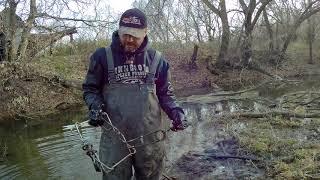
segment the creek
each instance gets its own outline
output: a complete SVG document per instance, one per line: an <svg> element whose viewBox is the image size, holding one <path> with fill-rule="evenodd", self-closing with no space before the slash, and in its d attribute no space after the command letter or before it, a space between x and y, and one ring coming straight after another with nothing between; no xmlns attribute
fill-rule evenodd
<svg viewBox="0 0 320 180"><path fill-rule="evenodd" d="M319 90L320 85L319 76L313 76L304 79L298 83L292 83L284 85L273 85L263 86L251 92L246 96L255 96L263 98L265 101L252 101L245 98L237 98L225 100L218 99L210 100L205 95L188 98L183 98L182 103L191 126L183 132L169 132L166 142L165 173L170 176L174 176L184 179L243 179L247 178L251 179L264 177L265 171L256 166L254 161L232 158L218 158L214 155L239 155L239 145L229 133L247 128L245 123L225 120L211 117L241 110L247 110L258 111L265 106L264 102L276 102L283 94L306 90ZM95 172L91 160L82 149L82 144L76 131L71 131L70 128L75 122L85 122L86 112L82 110L66 112L40 121L24 120L19 120L4 122L0 123L0 179L101 179L101 173ZM98 149L100 137L100 128L95 128L85 125L80 127L84 137ZM254 159L255 157L250 154L245 154Z"/></svg>

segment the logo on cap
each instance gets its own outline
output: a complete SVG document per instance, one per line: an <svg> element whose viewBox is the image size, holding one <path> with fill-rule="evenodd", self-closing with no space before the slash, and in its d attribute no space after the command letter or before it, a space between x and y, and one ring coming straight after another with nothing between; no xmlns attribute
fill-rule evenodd
<svg viewBox="0 0 320 180"><path fill-rule="evenodd" d="M127 24L130 23L128 24L142 25L140 19L139 18L134 16L129 16L131 17L124 17L122 20L123 23Z"/></svg>

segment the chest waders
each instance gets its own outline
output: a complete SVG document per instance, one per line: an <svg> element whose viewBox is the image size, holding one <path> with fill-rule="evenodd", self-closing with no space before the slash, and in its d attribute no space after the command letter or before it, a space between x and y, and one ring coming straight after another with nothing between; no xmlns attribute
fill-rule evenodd
<svg viewBox="0 0 320 180"><path fill-rule="evenodd" d="M108 70L109 84L104 86L103 93L104 102L106 106L106 110L114 126L118 128L125 136L127 140L133 139L152 132L163 129L163 123L161 117L161 111L156 94L154 78L157 67L159 63L160 53L156 52L154 59L151 64L149 63L150 72L147 72L146 78L144 84L124 84L115 80L114 63L111 48L106 48ZM136 153L119 164L115 169L108 173L103 172L103 180L127 180L131 179L132 174L132 167L134 168L136 180L156 180L160 179L163 166L164 148L164 140L150 145L140 146L136 148ZM102 133L100 143L100 160L108 166L112 166L130 153L125 143L120 140L118 135L108 127L105 122L105 128L102 128ZM157 137L152 135L144 137L144 142L139 142L148 144L157 141ZM146 51L144 57L144 62L150 62Z"/></svg>

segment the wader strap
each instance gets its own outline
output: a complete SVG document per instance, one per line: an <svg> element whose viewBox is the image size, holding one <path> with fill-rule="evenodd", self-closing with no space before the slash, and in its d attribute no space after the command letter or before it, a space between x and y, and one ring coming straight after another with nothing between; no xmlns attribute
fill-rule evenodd
<svg viewBox="0 0 320 180"><path fill-rule="evenodd" d="M147 52L147 49L144 53L144 65L146 65L146 66L150 64L150 61L149 56ZM148 73L147 71L146 73Z"/></svg>
<svg viewBox="0 0 320 180"><path fill-rule="evenodd" d="M156 71L160 61L161 55L162 54L158 51L156 51L156 52L153 59L152 63L149 68L149 73L147 73L146 82L146 83L150 83L154 84ZM149 58L149 56L146 57Z"/></svg>
<svg viewBox="0 0 320 180"><path fill-rule="evenodd" d="M114 82L115 82L115 78L114 63L111 47L109 46L107 47L106 48L106 55L107 59L108 75L108 79L109 83Z"/></svg>

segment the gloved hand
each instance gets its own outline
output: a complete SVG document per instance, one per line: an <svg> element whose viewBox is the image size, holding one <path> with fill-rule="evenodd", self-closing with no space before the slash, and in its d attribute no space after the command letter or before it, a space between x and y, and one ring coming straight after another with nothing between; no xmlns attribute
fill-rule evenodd
<svg viewBox="0 0 320 180"><path fill-rule="evenodd" d="M178 109L173 109L172 112L172 125L171 130L173 131L177 131L186 129L189 125L189 124L186 119L183 111L182 110L177 108Z"/></svg>
<svg viewBox="0 0 320 180"><path fill-rule="evenodd" d="M99 126L103 125L104 121L101 116L102 116L103 108L104 105L103 104L101 105L92 104L89 111L88 115L89 117L89 122L87 122L91 125L96 127Z"/></svg>

